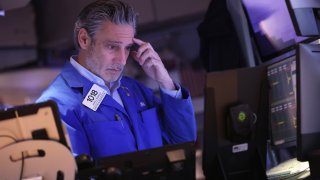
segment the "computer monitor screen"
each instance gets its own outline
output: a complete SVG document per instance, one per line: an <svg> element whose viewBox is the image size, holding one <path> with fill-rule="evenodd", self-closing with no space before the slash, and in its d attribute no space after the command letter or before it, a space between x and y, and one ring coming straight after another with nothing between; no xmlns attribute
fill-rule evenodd
<svg viewBox="0 0 320 180"><path fill-rule="evenodd" d="M320 93L320 45L316 44L299 44L297 52L297 105L298 109L297 114L297 159L301 161L304 161L308 160L308 156L315 150L320 148Z"/></svg>
<svg viewBox="0 0 320 180"><path fill-rule="evenodd" d="M95 179L124 179L122 180L137 179L141 180L148 179L159 179L174 180L178 179L195 180L195 149L194 142L187 142L184 143L168 145L157 148L150 149L113 156L98 159L94 162L95 166L91 168L80 169L78 173L78 177L80 180Z"/></svg>
<svg viewBox="0 0 320 180"><path fill-rule="evenodd" d="M294 146L296 145L296 125L297 119L296 110L297 112L296 103L296 66L295 55L285 59L268 66L267 69L267 75L269 83L269 110L270 132L270 136L271 142L274 147L279 148Z"/></svg>
<svg viewBox="0 0 320 180"><path fill-rule="evenodd" d="M219 72L212 72L207 74L206 79L205 93L204 120L204 132L203 157L202 161L204 174L207 179L266 179L265 174L265 165L268 123L267 90L266 69L263 65L258 67L237 69ZM250 136L244 139L234 141L228 134L228 129L232 128L228 123L230 115L230 108L235 104L245 104L249 106L251 110L257 117L256 122L251 130ZM243 114L240 118L244 117Z"/></svg>
<svg viewBox="0 0 320 180"><path fill-rule="evenodd" d="M298 37L294 29L286 4L284 0L242 0L245 12L246 13L250 28L252 30L253 38L255 41L260 58L261 57L262 61L266 61L278 56L283 53L295 50L295 45L300 42L309 40L304 37Z"/></svg>
<svg viewBox="0 0 320 180"><path fill-rule="evenodd" d="M51 101L47 101L45 102L18 106L6 110L0 111L0 148L20 141L36 139L47 139L54 140L58 141L67 146L68 146L63 130L61 122L55 102Z"/></svg>

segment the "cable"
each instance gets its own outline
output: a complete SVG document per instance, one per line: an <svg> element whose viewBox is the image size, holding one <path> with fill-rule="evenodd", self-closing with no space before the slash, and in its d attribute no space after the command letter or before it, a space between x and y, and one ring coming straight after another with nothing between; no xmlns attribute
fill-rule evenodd
<svg viewBox="0 0 320 180"><path fill-rule="evenodd" d="M24 166L24 152L22 151L21 153L22 157L21 162L22 160L21 164L20 177L19 179L22 180L23 176Z"/></svg>
<svg viewBox="0 0 320 180"><path fill-rule="evenodd" d="M13 140L14 142L18 142L17 141L13 136L7 135L0 135L0 138L3 137L9 138Z"/></svg>
<svg viewBox="0 0 320 180"><path fill-rule="evenodd" d="M17 143L18 142L16 138L15 140L15 137L8 135L0 135L0 138L8 138L14 141L14 143ZM12 143L8 143L3 146L0 146L0 150L1 149L10 144Z"/></svg>

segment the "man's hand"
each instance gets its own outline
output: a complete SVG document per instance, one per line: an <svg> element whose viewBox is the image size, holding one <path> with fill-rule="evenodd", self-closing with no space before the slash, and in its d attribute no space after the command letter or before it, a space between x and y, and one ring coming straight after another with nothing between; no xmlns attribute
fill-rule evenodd
<svg viewBox="0 0 320 180"><path fill-rule="evenodd" d="M167 89L172 90L176 89L174 84L169 74L157 52L153 49L150 43L146 42L143 41L139 39L133 38L133 42L137 44L140 47L135 51L131 51L131 55L142 67L145 73L150 77L156 81L157 81L160 86L161 87Z"/></svg>

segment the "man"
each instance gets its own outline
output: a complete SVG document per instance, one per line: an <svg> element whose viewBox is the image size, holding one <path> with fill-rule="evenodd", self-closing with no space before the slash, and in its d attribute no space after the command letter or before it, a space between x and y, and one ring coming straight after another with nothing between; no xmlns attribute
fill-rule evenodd
<svg viewBox="0 0 320 180"><path fill-rule="evenodd" d="M78 56L72 56L58 76L37 101L53 100L57 102L61 117L67 129L74 155L86 154L97 158L156 147L164 145L196 140L196 128L194 114L189 92L185 89L172 81L160 58L150 44L134 37L136 22L136 14L129 5L117 0L98 0L85 7L80 13L74 29L74 41L79 50ZM154 95L152 90L132 79L123 75L123 69L129 55L139 63L146 74L157 82L160 88L160 99ZM131 50L134 44L139 47L135 50Z"/></svg>

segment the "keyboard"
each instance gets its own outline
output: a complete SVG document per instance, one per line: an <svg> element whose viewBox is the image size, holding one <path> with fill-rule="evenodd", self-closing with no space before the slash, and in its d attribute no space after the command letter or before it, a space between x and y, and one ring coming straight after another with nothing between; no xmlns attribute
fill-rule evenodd
<svg viewBox="0 0 320 180"><path fill-rule="evenodd" d="M285 178L289 176L292 176L305 171L309 170L309 165L308 161L304 162L301 162L299 161L295 158L293 158L283 162L274 167L270 169L266 172L267 174L268 179L281 179L281 177Z"/></svg>

